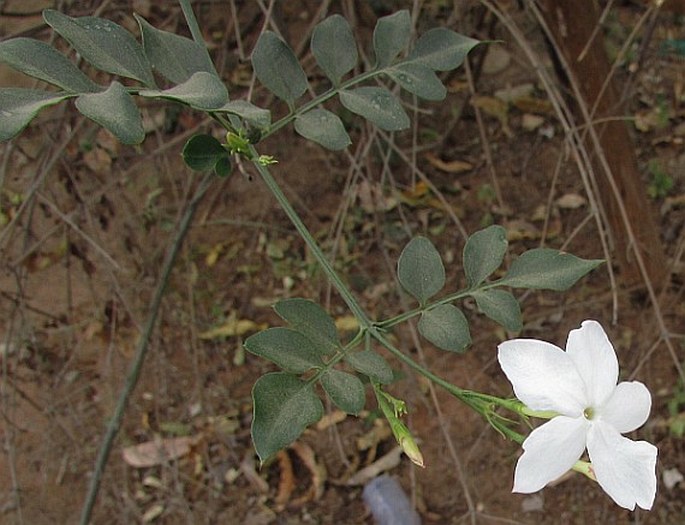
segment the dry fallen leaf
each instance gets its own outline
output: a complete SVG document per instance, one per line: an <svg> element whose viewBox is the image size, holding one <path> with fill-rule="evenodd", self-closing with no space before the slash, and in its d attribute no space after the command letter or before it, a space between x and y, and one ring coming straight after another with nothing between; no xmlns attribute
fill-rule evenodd
<svg viewBox="0 0 685 525"><path fill-rule="evenodd" d="M343 411L337 409L323 416L316 424L316 430L321 431L326 429L334 425L343 421L347 418L347 414Z"/></svg>
<svg viewBox="0 0 685 525"><path fill-rule="evenodd" d="M558 207L564 209L576 209L584 206L587 202L585 198L578 194L574 193L567 193L555 201Z"/></svg>
<svg viewBox="0 0 685 525"><path fill-rule="evenodd" d="M461 173L473 169L473 165L467 162L459 160L444 161L433 154L429 152L430 153L426 153L425 157L431 165L440 170L449 173Z"/></svg>
<svg viewBox="0 0 685 525"><path fill-rule="evenodd" d="M164 505L160 504L161 503L156 503L151 506L142 516L142 523L149 523L155 520L160 517L163 513L165 509Z"/></svg>
<svg viewBox="0 0 685 525"><path fill-rule="evenodd" d="M493 96L503 101L509 103L513 103L514 101L522 98L531 96L535 89L534 83L525 83L514 86L509 86L495 91Z"/></svg>
<svg viewBox="0 0 685 525"><path fill-rule="evenodd" d="M317 462L315 454L312 448L304 443L298 442L294 442L290 447L297 455L308 470L311 476L311 485L306 494L292 502L294 506L299 506L309 501L316 501L320 499L323 494L325 484L327 477L327 472L323 463Z"/></svg>
<svg viewBox="0 0 685 525"><path fill-rule="evenodd" d="M493 75L503 72L510 64L512 59L510 53L503 47L494 45L489 47L482 65L482 73L488 75Z"/></svg>
<svg viewBox="0 0 685 525"><path fill-rule="evenodd" d="M373 213L377 211L388 211L394 208L397 204L397 200L393 197L385 194L382 187L379 183L363 180L357 185L356 192L361 208L367 213Z"/></svg>
<svg viewBox="0 0 685 525"><path fill-rule="evenodd" d="M515 219L507 222L505 226L507 239L510 242L522 240L526 240L539 239L541 235L540 230L533 224L524 220Z"/></svg>
<svg viewBox="0 0 685 525"><path fill-rule="evenodd" d="M190 452L192 447L197 441L197 437L185 437L180 437L159 439L127 447L123 449L122 454L124 461L130 466L134 468L146 468L162 464L177 459L186 455Z"/></svg>
<svg viewBox="0 0 685 525"><path fill-rule="evenodd" d="M241 336L248 332L252 332L265 329L269 326L264 323L259 324L247 319L230 319L224 323L224 324L201 333L198 337L201 339L214 339L235 336Z"/></svg>
<svg viewBox="0 0 685 525"><path fill-rule="evenodd" d="M279 478L278 491L275 498L276 510L280 511L284 510L288 503L290 502L291 496L296 487L295 476L293 470L292 462L287 451L285 450L280 450L277 454L276 459L277 457L279 468Z"/></svg>
<svg viewBox="0 0 685 525"><path fill-rule="evenodd" d="M395 448L370 465L360 470L347 481L347 486L361 485L383 473L399 465L401 457L402 451L400 447L395 447Z"/></svg>
<svg viewBox="0 0 685 525"><path fill-rule="evenodd" d="M554 115L555 111L550 101L546 99L529 96L523 96L512 101L512 104L518 109L523 112L547 115Z"/></svg>
<svg viewBox="0 0 685 525"><path fill-rule="evenodd" d="M407 199L409 201L416 201L424 197L428 194L430 190L428 184L423 181L419 181L411 187L406 189L402 193L402 197Z"/></svg>
<svg viewBox="0 0 685 525"><path fill-rule="evenodd" d="M304 443L295 442L287 450L281 450L277 455L279 470L279 484L277 494L275 498L276 510L281 511L287 508L297 508L311 501L316 501L323 495L324 487L327 477L326 468L321 464L317 463L313 449ZM304 480L297 481L290 454L296 455L300 462L309 472L311 483ZM291 497L296 490L303 493L295 498ZM302 492L303 486L308 486L306 490Z"/></svg>
<svg viewBox="0 0 685 525"><path fill-rule="evenodd" d="M205 265L210 268L214 266L225 249L225 243L221 242L212 246L205 258Z"/></svg>
<svg viewBox="0 0 685 525"><path fill-rule="evenodd" d="M636 129L641 132L648 132L654 129L659 127L660 123L660 118L658 112L654 109L648 109L636 113L634 119L634 124Z"/></svg>
<svg viewBox="0 0 685 525"><path fill-rule="evenodd" d="M340 331L354 331L358 330L359 326L358 320L353 316L349 315L347 316L342 316L335 319L335 324L336 328Z"/></svg>
<svg viewBox="0 0 685 525"><path fill-rule="evenodd" d="M544 117L543 117L529 113L525 113L522 117L521 126L524 130L529 131L533 131L543 125L545 121Z"/></svg>
<svg viewBox="0 0 685 525"><path fill-rule="evenodd" d="M376 447L379 443L389 438L392 434L390 427L384 420L379 419L374 422L374 426L367 432L361 436L356 441L357 450L364 451Z"/></svg>
<svg viewBox="0 0 685 525"><path fill-rule="evenodd" d="M514 136L508 125L508 104L502 100L494 97L477 95L471 98L471 105L482 110L485 113L498 119L501 123L503 132L509 137Z"/></svg>

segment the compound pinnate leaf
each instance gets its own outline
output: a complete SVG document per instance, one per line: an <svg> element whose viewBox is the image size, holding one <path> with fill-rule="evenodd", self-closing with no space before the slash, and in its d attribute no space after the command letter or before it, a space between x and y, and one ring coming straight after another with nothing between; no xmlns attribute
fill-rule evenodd
<svg viewBox="0 0 685 525"><path fill-rule="evenodd" d="M53 93L40 90L17 88L0 88L0 141L6 141L18 134L37 114L41 109L58 103L72 96L64 93Z"/></svg>
<svg viewBox="0 0 685 525"><path fill-rule="evenodd" d="M154 86L155 84L150 65L143 51L142 47L128 31L112 21L96 17L86 17L72 18L57 11L48 9L43 12L44 21L72 45L77 52L86 60L96 67L106 72L137 80L148 86Z"/></svg>
<svg viewBox="0 0 685 525"><path fill-rule="evenodd" d="M514 261L506 275L497 283L517 288L547 289L558 291L565 291L579 279L604 262L603 260L587 260L581 259L571 254L548 248L539 248L525 252Z"/></svg>
<svg viewBox="0 0 685 525"><path fill-rule="evenodd" d="M364 408L365 402L365 394L364 387L359 378L354 375L334 369L331 369L322 374L320 381L322 386L326 393L336 406L345 412L350 414L357 415Z"/></svg>
<svg viewBox="0 0 685 525"><path fill-rule="evenodd" d="M370 349L357 352L352 351L347 353L344 359L346 363L359 372L383 384L387 384L392 382L394 378L392 369L385 359L377 353Z"/></svg>
<svg viewBox="0 0 685 525"><path fill-rule="evenodd" d="M339 345L337 330L334 321L323 308L313 301L301 298L292 298L279 301L274 306L276 313L294 329L304 334L313 342L319 346L327 353L332 353Z"/></svg>
<svg viewBox="0 0 685 525"><path fill-rule="evenodd" d="M379 18L375 27L373 37L373 45L376 56L377 67L382 68L390 65L397 56L408 44L411 34L411 18L408 10L401 10L391 15Z"/></svg>
<svg viewBox="0 0 685 525"><path fill-rule="evenodd" d="M480 42L445 28L435 28L426 32L419 38L406 61L421 64L437 71L447 71L452 70L462 64L469 51Z"/></svg>
<svg viewBox="0 0 685 525"><path fill-rule="evenodd" d="M228 100L228 93L226 88L217 75L201 71L193 74L189 79L182 83L169 89L163 90L140 90L139 95L145 97L155 97L164 98L184 103L194 108L207 111L223 108Z"/></svg>
<svg viewBox="0 0 685 525"><path fill-rule="evenodd" d="M478 307L486 316L499 324L509 331L514 332L520 331L523 328L521 311L519 303L513 295L509 291L490 289L475 291L472 295L475 299Z"/></svg>
<svg viewBox="0 0 685 525"><path fill-rule="evenodd" d="M144 52L153 68L157 70L164 77L175 84L180 84L188 80L194 73L202 71L217 76L216 71L205 48L193 40L176 34L158 29L148 23L145 19L134 13L134 17L138 22L142 38Z"/></svg>
<svg viewBox="0 0 685 525"><path fill-rule="evenodd" d="M249 337L244 344L245 348L252 353L269 360L288 372L295 373L302 373L316 367L321 367L323 363L321 357L323 350L318 348L311 340L298 331L282 327L274 327L260 332Z"/></svg>
<svg viewBox="0 0 685 525"><path fill-rule="evenodd" d="M414 297L423 305L431 297L441 290L445 283L445 270L440 255L434 246L427 238L419 236L414 238L405 246L398 260L398 279L403 288Z"/></svg>
<svg viewBox="0 0 685 525"><path fill-rule="evenodd" d="M347 133L343 124L339 117L333 113L324 109L313 109L299 116L295 119L294 126L295 130L302 136L317 143L330 150L341 150L347 147L351 143L351 139Z"/></svg>
<svg viewBox="0 0 685 525"><path fill-rule="evenodd" d="M184 161L192 170L199 171L204 171L212 169L220 176L226 176L230 170L230 166L229 153L219 141L210 135L195 135L189 139L183 149L182 154Z"/></svg>
<svg viewBox="0 0 685 525"><path fill-rule="evenodd" d="M143 141L145 137L141 115L131 96L123 85L114 80L109 88L101 93L85 94L78 97L75 104L80 113L94 121L108 130L120 141L125 144L137 144Z"/></svg>
<svg viewBox="0 0 685 525"><path fill-rule="evenodd" d="M296 440L308 426L318 421L323 415L323 405L313 390L312 386L287 373L279 372L266 374L257 380L252 390L253 404L253 418L251 432L254 445L257 453L262 463Z"/></svg>
<svg viewBox="0 0 685 525"><path fill-rule="evenodd" d="M0 61L25 74L57 86L71 93L99 92L102 88L93 82L66 57L49 45L37 40L26 38L14 38L0 43Z"/></svg>
<svg viewBox="0 0 685 525"><path fill-rule="evenodd" d="M311 50L318 64L327 76L335 86L339 85L342 76L354 68L358 59L358 54L355 39L349 24L346 19L339 15L334 15L327 18L316 26L313 32L311 42Z"/></svg>
<svg viewBox="0 0 685 525"><path fill-rule="evenodd" d="M307 88L307 78L295 55L290 47L272 31L265 31L260 37L253 52L252 61L255 74L262 84L277 96L292 106L297 98L301 96Z"/></svg>
<svg viewBox="0 0 685 525"><path fill-rule="evenodd" d="M404 89L426 100L437 101L442 100L446 97L447 91L445 87L433 70L426 66L416 63L403 63L389 68L384 71Z"/></svg>
<svg viewBox="0 0 685 525"><path fill-rule="evenodd" d="M388 131L396 131L407 129L410 124L410 120L397 98L389 90L379 87L366 86L350 90L342 90L339 94L340 100L344 107L352 112L365 118L382 129Z"/></svg>
<svg viewBox="0 0 685 525"><path fill-rule="evenodd" d="M486 228L475 233L468 238L463 251L463 261L467 284L471 288L479 285L498 268L501 264L507 249L508 243L506 236L506 231L502 226L494 225Z"/></svg>
<svg viewBox="0 0 685 525"><path fill-rule="evenodd" d="M458 352L463 352L471 342L468 323L463 313L453 305L449 304L443 304L436 307L423 313L418 324L418 329L422 336L439 348L449 351Z"/></svg>

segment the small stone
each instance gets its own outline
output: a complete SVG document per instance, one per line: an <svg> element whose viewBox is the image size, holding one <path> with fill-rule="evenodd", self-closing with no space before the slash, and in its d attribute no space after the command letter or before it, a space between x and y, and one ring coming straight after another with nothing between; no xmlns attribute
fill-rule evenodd
<svg viewBox="0 0 685 525"><path fill-rule="evenodd" d="M673 468L664 470L662 477L664 485L668 490L673 489L677 485L685 480L685 478L681 472L676 468Z"/></svg>
<svg viewBox="0 0 685 525"><path fill-rule="evenodd" d="M529 131L533 131L535 130L544 124L545 120L542 116L527 113L522 116L522 120L521 125L524 130Z"/></svg>
<svg viewBox="0 0 685 525"><path fill-rule="evenodd" d="M544 507L544 497L540 494L534 494L534 495L524 498L521 505L523 512L535 512L542 511Z"/></svg>

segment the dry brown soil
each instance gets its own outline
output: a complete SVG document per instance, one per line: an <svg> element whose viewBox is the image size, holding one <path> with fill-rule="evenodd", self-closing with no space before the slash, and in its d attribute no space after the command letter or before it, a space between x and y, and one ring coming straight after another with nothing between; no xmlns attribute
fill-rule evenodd
<svg viewBox="0 0 685 525"><path fill-rule="evenodd" d="M0 231L0 339L1 385L0 523L35 524L76 523L106 424L124 383L165 252L198 178L183 166L179 155L185 136L208 128L200 115L152 103L144 108L151 130L141 148L122 147L67 105L46 112L2 153L2 227ZM321 302L341 324L350 317L341 300L327 285L303 243L260 181L238 172L216 183L201 205L165 295L145 366L109 461L94 514L93 523L371 524L372 520L350 478L394 448L393 438L375 420L373 399L361 418L333 418L333 423L309 429L295 447L260 470L250 440L251 386L272 365L244 352L240 343L259 326L280 324L270 305L284 297L307 297ZM510 34L477 2L459 2L460 12L438 0L423 2L418 29L447 24L476 37L504 41L484 65L485 47L473 52L476 96L470 95L464 69L445 77L451 92L442 104L421 104L413 130L420 147L412 152L412 131L394 137L406 157L388 153L387 144L356 118L346 117L355 142L347 154L331 154L285 130L259 147L280 161L272 170L299 212L372 317L387 318L412 306L399 292L393 273L397 256L412 234L427 234L445 258L450 291L463 286L461 224L468 233L495 222L508 228L511 254L544 244L588 258L604 258L588 197L534 70ZM640 118L641 132L632 127L646 192L657 168L673 180L673 188L649 201L671 264L670 280L659 290L660 313L671 335L673 356L660 337L656 313L643 287L612 283L604 266L566 293L521 293L526 335L563 345L567 332L589 317L602 321L616 346L624 377L644 381L654 395L653 415L634 436L659 446L659 492L652 512L620 510L596 485L576 474L532 496L511 494L512 472L520 448L496 434L482 419L455 400L392 360L401 377L389 390L409 404L408 424L419 440L427 468L416 468L404 457L389 468L415 502L426 524L685 523L685 483L666 483L674 473L685 473L685 444L675 425L685 417L685 396L674 365L684 358L683 256L685 209L685 58L662 50L664 41L683 37L683 19L664 11L643 50L644 30L616 75L629 84L628 116ZM469 301L462 305L471 324L473 346L464 356L444 353L419 340L407 325L393 332L396 344L455 385L503 396L512 393L494 358L497 343L511 336L485 319ZM257 2L235 2L236 24L230 2L202 3L199 18L235 99L251 88L249 64L242 60L252 48L264 20ZM88 15L96 11L131 28L131 9L137 9L158 26L171 30L183 23L174 2L69 2L69 14ZM132 467L121 455L127 447L146 442L168 443L182 437L191 445L178 459L143 468ZM291 43L299 46L320 3L301 0L278 4L274 19ZM9 9L40 10L47 2L0 2L2 35L48 36L35 15L10 16ZM332 2L329 10L355 16L362 44L368 44L376 15L410 2ZM612 9L605 28L607 46L616 53L646 9L628 1ZM513 2L502 2L505 12L523 28L542 65L551 68L549 52L529 12ZM495 92L533 83L525 103L505 105ZM239 335L214 336L207 331L243 320L257 324ZM488 165L474 107L479 107L493 166ZM321 79L309 54L301 53L316 90ZM32 84L2 69L1 85ZM425 173L448 206L423 184L411 165ZM252 99L265 106L272 101L258 85ZM285 111L274 101L275 114Z"/></svg>

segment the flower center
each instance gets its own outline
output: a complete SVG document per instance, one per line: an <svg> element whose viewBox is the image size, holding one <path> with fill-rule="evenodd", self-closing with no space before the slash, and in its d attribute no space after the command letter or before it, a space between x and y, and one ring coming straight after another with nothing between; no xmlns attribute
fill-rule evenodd
<svg viewBox="0 0 685 525"><path fill-rule="evenodd" d="M584 417L588 420L592 420L594 418L595 414L594 408L590 407L587 407L583 412Z"/></svg>

